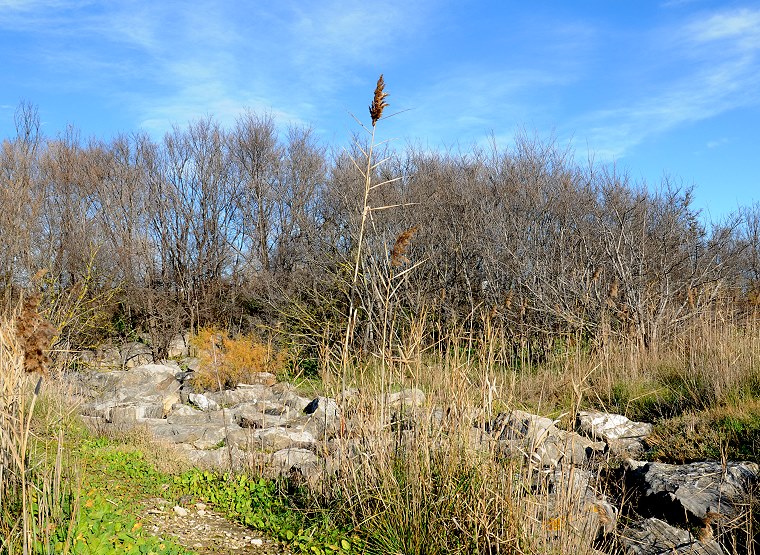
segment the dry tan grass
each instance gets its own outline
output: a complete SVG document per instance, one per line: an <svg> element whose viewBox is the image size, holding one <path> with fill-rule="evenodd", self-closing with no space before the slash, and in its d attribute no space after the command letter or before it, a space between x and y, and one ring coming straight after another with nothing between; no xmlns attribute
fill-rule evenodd
<svg viewBox="0 0 760 555"><path fill-rule="evenodd" d="M499 413L519 407L544 416L559 417L559 427L573 429L577 410L590 407L662 419L687 407L692 419L724 417L746 419L760 396L760 328L755 317L727 322L714 315L683 326L681 333L670 345L656 345L645 352L626 342L610 343L599 349L574 341L538 362L516 353L507 332L484 322L482 335L475 337L465 331L442 339L438 345L413 351L405 345L422 345L422 337L404 336L404 344L391 345L390 353L415 352L416 356L393 356L351 367L345 381L362 392L359 402L348 408L359 428L360 445L367 450L363 457L347 457L330 492L346 505L345 517L370 535L371 552L422 553L448 552L537 553L593 553L592 531L584 529L578 516L577 495L571 491L552 497L536 476L541 473L523 458L503 458L481 445L476 427ZM405 418L383 401L390 392L417 386L427 394L427 403L414 414L415 427L404 425ZM734 528L723 528L722 542L752 536L755 518L749 505ZM337 396L343 383L327 381L326 385ZM668 442L666 427L652 441ZM620 390L630 392L626 399L615 399ZM423 322L409 329L423 330L429 325ZM432 426L438 417L444 421Z"/></svg>
<svg viewBox="0 0 760 555"><path fill-rule="evenodd" d="M378 364L359 369L350 379L362 392L359 400L347 408L352 422L351 431L358 434L357 442L365 452L362 456L347 456L336 479L327 488L334 500L343 506L343 516L369 537L367 553L591 553L596 530L585 526L574 490L550 495L547 482L540 480L541 472L522 456L505 457L483 431L483 424L498 413L514 407L514 386L500 368L481 365L477 357L456 354L437 360L418 361L413 369L400 362L388 368L385 382ZM414 386L425 390L428 398L422 407L400 409L383 402L389 392Z"/></svg>

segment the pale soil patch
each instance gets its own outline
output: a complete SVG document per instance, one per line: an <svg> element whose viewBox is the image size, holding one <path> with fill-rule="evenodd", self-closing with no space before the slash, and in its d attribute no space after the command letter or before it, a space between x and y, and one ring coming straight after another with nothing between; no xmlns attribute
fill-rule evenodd
<svg viewBox="0 0 760 555"><path fill-rule="evenodd" d="M289 553L283 546L263 536L259 532L230 521L201 503L188 502L177 505L163 498L151 498L144 501L142 513L146 523L145 529L156 536L176 538L176 542L188 549L192 549L200 555L269 555Z"/></svg>

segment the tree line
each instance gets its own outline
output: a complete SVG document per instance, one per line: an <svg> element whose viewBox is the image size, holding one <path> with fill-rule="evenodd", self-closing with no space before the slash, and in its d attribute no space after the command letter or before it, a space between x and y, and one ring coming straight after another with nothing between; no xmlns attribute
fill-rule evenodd
<svg viewBox="0 0 760 555"><path fill-rule="evenodd" d="M109 140L83 139L73 127L52 138L43 136L36 107L23 103L16 111L16 135L3 139L0 155L0 281L7 303L19 289L37 287L57 311L61 332L57 340L71 348L89 346L108 334L146 333L159 354L176 332L211 324L246 330L261 325L281 331L306 350L340 343L352 294L361 314L352 339L358 353L387 348L389 330L400 346L410 334L432 344L453 329L478 333L494 328L517 346L548 350L558 338L576 338L595 346L621 338L645 349L669 340L683 325L707 313L727 318L755 312L760 295L760 205L741 208L720 222L707 222L693 206L692 189L666 180L651 188L606 165L577 163L572 151L522 133L511 146L430 152L413 146L382 148L373 164L369 214L355 283L351 278L362 219L367 138L358 135L348 149L328 148L308 128L292 127L281 133L271 116L247 112L227 129L210 117L175 127L158 141L143 133L121 134Z"/></svg>

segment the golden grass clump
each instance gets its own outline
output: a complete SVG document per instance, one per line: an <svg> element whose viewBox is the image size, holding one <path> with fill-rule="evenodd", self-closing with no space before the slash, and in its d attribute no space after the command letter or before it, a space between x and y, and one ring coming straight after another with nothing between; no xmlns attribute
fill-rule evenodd
<svg viewBox="0 0 760 555"><path fill-rule="evenodd" d="M374 94L373 100L369 108L370 115L372 120L372 126L374 127L379 119L381 119L383 111L389 104L384 100L390 95L384 91L385 84L383 74L381 74L378 80Z"/></svg>
<svg viewBox="0 0 760 555"><path fill-rule="evenodd" d="M231 337L226 331L211 327L201 329L191 340L191 345L196 351L201 363L192 380L192 385L198 390L218 390L233 387L240 383L255 381L257 374L264 372L274 373L285 365L285 355L269 344L263 342L251 334Z"/></svg>

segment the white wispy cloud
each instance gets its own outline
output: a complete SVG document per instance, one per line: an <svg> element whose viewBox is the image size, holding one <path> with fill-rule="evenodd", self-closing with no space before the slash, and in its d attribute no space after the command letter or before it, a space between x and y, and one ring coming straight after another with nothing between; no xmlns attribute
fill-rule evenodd
<svg viewBox="0 0 760 555"><path fill-rule="evenodd" d="M318 3L284 2L240 13L215 9L210 4L192 12L173 25L174 34L156 42L154 33L148 33L147 38L124 35L124 39L139 44L145 49L158 77L160 94L131 100L140 112L140 125L155 132L171 125L210 114L229 125L246 108L269 112L283 124L301 124L318 121L326 106L333 105L342 88L356 82L356 67L371 65L399 52L398 40L422 22L416 15L423 9L424 3L387 2L379 13L369 5L332 1ZM171 12L156 18L167 29ZM140 24L131 23L125 28L133 29Z"/></svg>
<svg viewBox="0 0 760 555"><path fill-rule="evenodd" d="M672 64L674 77L661 76L643 95L630 94L617 105L587 114L573 122L574 131L588 136L590 144L601 158L608 160L619 158L650 136L666 132L682 125L707 119L733 109L760 104L760 10L741 9L708 14L686 22L676 29L663 29L661 36L670 37L654 45L661 58L656 62ZM657 35L649 38L657 42Z"/></svg>
<svg viewBox="0 0 760 555"><path fill-rule="evenodd" d="M545 92L566 85L575 78L571 74L558 71L554 68L540 69L507 69L497 70L476 66L446 68L445 74L439 75L430 83L412 92L406 100L411 111L403 116L405 133L411 138L425 137L434 142L461 139L467 142L487 140L490 133L513 133L514 126L529 122L534 125L552 125L546 116L551 112L551 95Z"/></svg>
<svg viewBox="0 0 760 555"><path fill-rule="evenodd" d="M729 143L729 139L725 137L718 138L720 139L708 141L705 146L709 149L714 149Z"/></svg>

